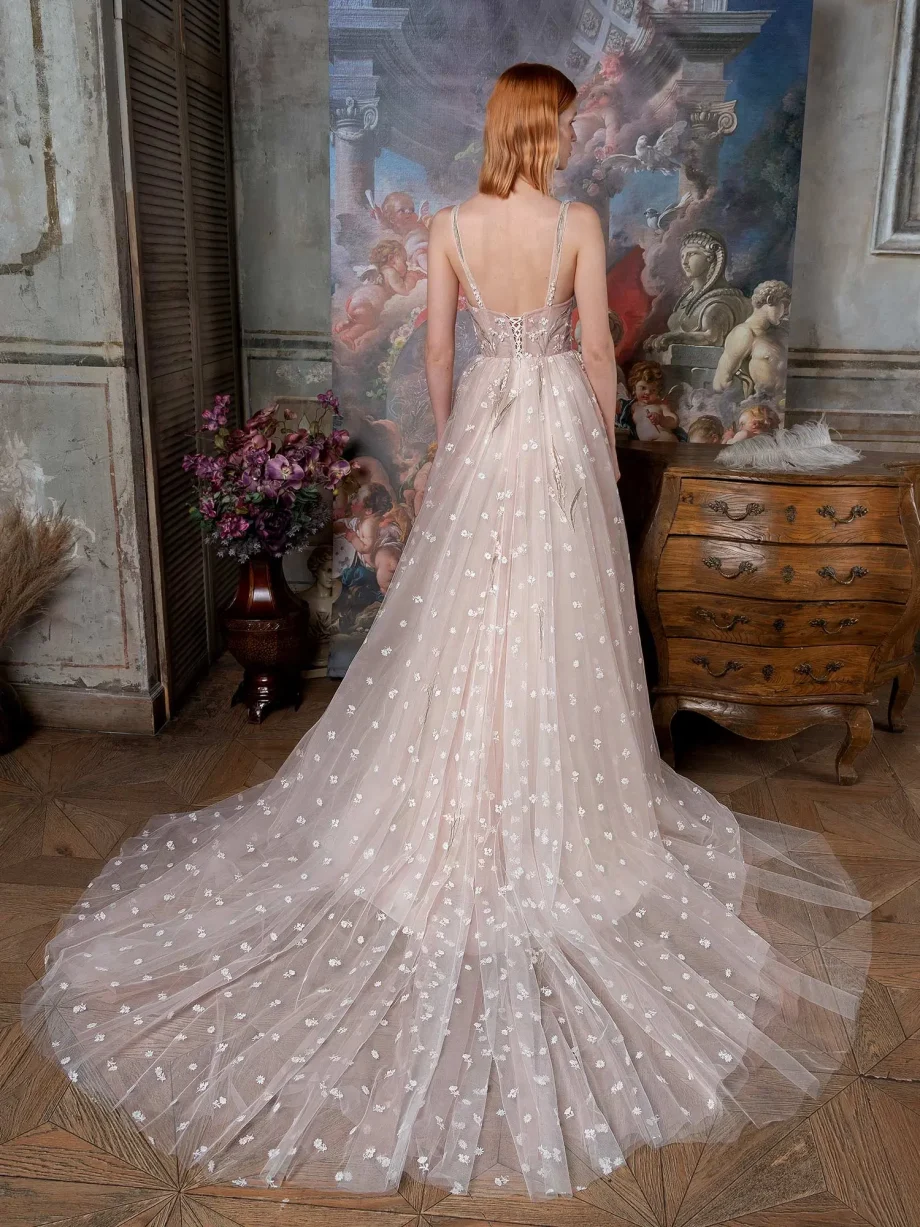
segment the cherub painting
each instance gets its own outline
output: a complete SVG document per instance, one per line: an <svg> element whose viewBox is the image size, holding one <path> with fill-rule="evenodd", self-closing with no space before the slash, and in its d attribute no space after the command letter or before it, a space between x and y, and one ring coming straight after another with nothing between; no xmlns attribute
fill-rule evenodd
<svg viewBox="0 0 920 1227"><path fill-rule="evenodd" d="M386 228L399 237L405 248L409 270L426 276L430 217L428 201L423 202L417 212L412 195L403 191L394 191L387 194L380 206L375 205L372 197L368 194L372 216Z"/></svg>
<svg viewBox="0 0 920 1227"><path fill-rule="evenodd" d="M402 241L394 239L385 239L375 244L370 253L370 268L362 274L363 285L357 288L346 301L344 308L347 319L338 322L332 330L336 338L351 350L356 350L374 334L380 323L383 310L389 300L396 295L407 296L426 275L422 270L409 268L409 257Z"/></svg>
<svg viewBox="0 0 920 1227"><path fill-rule="evenodd" d="M780 416L775 407L769 403L757 402L752 404L743 402L738 412L736 428L728 432L724 440L725 444L735 444L758 435L772 435L780 424Z"/></svg>
<svg viewBox="0 0 920 1227"><path fill-rule="evenodd" d="M686 428L686 441L692 443L719 445L723 442L723 438L725 434L725 428L719 416L703 414L695 418Z"/></svg>
<svg viewBox="0 0 920 1227"><path fill-rule="evenodd" d="M663 367L655 362L638 362L631 368L627 383L632 398L624 407L623 416L627 423L631 422L632 430L640 441L677 442L678 417L665 398Z"/></svg>

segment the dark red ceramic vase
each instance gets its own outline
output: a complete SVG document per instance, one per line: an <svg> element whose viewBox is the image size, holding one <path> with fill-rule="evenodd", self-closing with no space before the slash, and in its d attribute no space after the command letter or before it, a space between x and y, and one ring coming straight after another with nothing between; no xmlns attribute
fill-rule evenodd
<svg viewBox="0 0 920 1227"><path fill-rule="evenodd" d="M260 723L271 710L290 705L299 706L302 687L301 671L312 659L316 645L310 630L309 609L291 590L284 575L282 559L259 554L243 565L235 597L221 615L229 652L243 666L244 675L232 703L243 702L248 706L250 722Z"/></svg>

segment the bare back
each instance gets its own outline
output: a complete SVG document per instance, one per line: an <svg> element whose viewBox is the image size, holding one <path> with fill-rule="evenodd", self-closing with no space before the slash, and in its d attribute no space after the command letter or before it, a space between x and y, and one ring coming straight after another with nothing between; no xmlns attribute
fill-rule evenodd
<svg viewBox="0 0 920 1227"><path fill-rule="evenodd" d="M546 302L577 309L581 352L587 374L602 411L609 438L612 442L617 408L617 379L614 347L609 322L606 236L597 213L586 203L572 202L562 209L558 200L527 186L518 186L507 199L477 194L458 206L441 209L432 220L428 258L426 341L426 376L438 438L445 428L453 397L453 371L459 289L470 304L509 320L527 317L540 321ZM557 233L562 235L553 294L549 295ZM535 337L526 348L534 352L548 352L545 341Z"/></svg>
<svg viewBox="0 0 920 1227"><path fill-rule="evenodd" d="M521 198L514 194L506 199L478 194L460 205L457 217L465 259L484 303L491 311L516 317L539 310L546 302L560 207L554 198L535 192ZM554 300L561 302L571 297L574 291L577 244L564 235ZM472 290L457 252L448 250L448 258L467 299L472 299Z"/></svg>

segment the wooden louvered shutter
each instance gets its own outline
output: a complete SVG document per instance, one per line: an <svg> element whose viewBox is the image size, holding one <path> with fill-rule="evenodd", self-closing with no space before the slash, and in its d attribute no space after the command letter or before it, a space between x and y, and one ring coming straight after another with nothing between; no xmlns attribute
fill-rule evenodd
<svg viewBox="0 0 920 1227"><path fill-rule="evenodd" d="M157 601L160 624L161 666L171 712L219 648L215 611L229 597L237 574L236 565L218 561L204 545L199 530L189 516L190 480L181 467L182 456L195 449L201 413L217 393L230 393L239 405L239 382L225 0L125 0L126 78L133 188L132 201L140 361L152 490L151 521L159 567Z"/></svg>

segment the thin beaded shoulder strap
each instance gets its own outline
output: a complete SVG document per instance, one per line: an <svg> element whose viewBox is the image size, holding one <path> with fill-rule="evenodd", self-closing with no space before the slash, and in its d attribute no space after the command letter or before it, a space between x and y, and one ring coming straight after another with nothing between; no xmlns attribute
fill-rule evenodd
<svg viewBox="0 0 920 1227"><path fill-rule="evenodd" d="M557 225L555 243L545 306L547 308L553 305L555 294L568 209L570 201L564 201L561 205Z"/></svg>
<svg viewBox="0 0 920 1227"><path fill-rule="evenodd" d="M463 270L477 306L485 310L485 305L482 299L477 285L473 277L465 257L460 236L458 221L458 215L459 205L455 205L452 210L452 224L455 243L459 259Z"/></svg>

